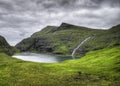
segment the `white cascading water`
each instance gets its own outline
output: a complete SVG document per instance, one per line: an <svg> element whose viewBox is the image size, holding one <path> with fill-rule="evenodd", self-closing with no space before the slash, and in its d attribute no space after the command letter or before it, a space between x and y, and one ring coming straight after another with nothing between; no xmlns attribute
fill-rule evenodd
<svg viewBox="0 0 120 86"><path fill-rule="evenodd" d="M92 37L90 36L88 37L79 44L73 51L71 55L73 59L75 59L74 55L75 53L80 47L82 45Z"/></svg>

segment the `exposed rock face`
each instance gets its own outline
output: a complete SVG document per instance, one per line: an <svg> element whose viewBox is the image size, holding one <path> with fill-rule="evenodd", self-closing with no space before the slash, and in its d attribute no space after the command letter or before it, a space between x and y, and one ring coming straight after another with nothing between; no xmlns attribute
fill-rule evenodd
<svg viewBox="0 0 120 86"><path fill-rule="evenodd" d="M37 51L42 52L52 52L53 50L53 48L50 44L52 43L49 41L46 40L48 39L40 38L36 38L36 42L34 44L34 49L35 47Z"/></svg>
<svg viewBox="0 0 120 86"><path fill-rule="evenodd" d="M21 43L17 45L18 46L16 47L22 51L35 51L33 50L40 52L52 52L53 51L53 47L49 44L52 44L46 40L48 39L42 38L34 38L30 39L32 38L26 38L28 39L24 39Z"/></svg>
<svg viewBox="0 0 120 86"><path fill-rule="evenodd" d="M57 28L60 29L65 29L66 28L67 29L75 26L75 27L77 26L65 23L63 23L60 25L61 26Z"/></svg>
<svg viewBox="0 0 120 86"><path fill-rule="evenodd" d="M95 50L107 47L118 46L120 45L120 25L114 27L108 30L103 30L93 29L82 27L80 27L73 25L65 23L62 23L59 27L53 26L49 26L43 29L43 30L33 34L30 38L25 39L16 45L17 48L21 50L19 51L36 51L41 53L45 52L49 53L64 54L71 54L71 53L76 46L86 38L92 35L94 37L87 42L88 43L83 44L77 52L77 54L83 54L87 52L88 51Z"/></svg>

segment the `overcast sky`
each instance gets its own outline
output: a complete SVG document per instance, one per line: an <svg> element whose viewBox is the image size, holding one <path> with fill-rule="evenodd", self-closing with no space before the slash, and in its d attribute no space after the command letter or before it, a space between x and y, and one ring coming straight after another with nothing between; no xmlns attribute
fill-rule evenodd
<svg viewBox="0 0 120 86"><path fill-rule="evenodd" d="M109 28L115 25L120 24L120 0L0 0L0 35L4 36L11 45L14 45L20 41L24 38L28 37L35 32L40 30L44 27L48 25L53 25L58 26L63 22L64 22L81 26L84 26L94 28Z"/></svg>

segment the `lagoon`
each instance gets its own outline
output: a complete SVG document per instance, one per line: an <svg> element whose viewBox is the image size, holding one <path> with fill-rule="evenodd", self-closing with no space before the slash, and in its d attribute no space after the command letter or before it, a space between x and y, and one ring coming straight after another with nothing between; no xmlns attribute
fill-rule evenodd
<svg viewBox="0 0 120 86"><path fill-rule="evenodd" d="M11 56L14 58L20 59L26 61L36 62L45 63L58 63L63 61L72 59L72 57L70 56L58 56L45 54L31 53L27 53L29 52L25 53L21 53L16 55Z"/></svg>

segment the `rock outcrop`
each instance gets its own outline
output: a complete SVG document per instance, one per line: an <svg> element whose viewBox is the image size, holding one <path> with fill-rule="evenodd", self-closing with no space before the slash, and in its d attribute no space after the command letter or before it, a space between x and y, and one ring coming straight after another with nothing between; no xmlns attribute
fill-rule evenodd
<svg viewBox="0 0 120 86"><path fill-rule="evenodd" d="M10 46L4 37L0 36L0 53L5 53L9 55L13 55L15 51L16 51L14 47Z"/></svg>

